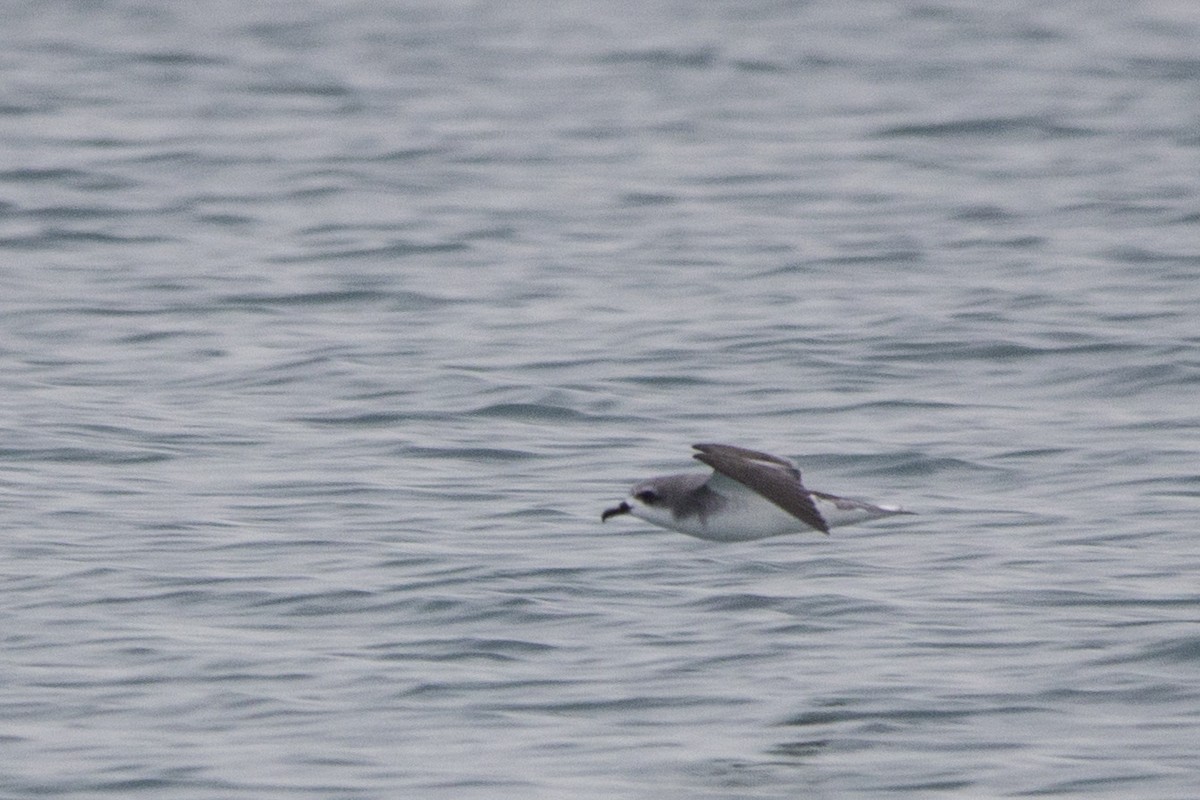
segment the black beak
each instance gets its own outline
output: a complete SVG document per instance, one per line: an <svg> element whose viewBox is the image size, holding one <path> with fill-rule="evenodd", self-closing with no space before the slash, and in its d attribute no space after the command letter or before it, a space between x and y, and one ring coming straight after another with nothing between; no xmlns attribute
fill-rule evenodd
<svg viewBox="0 0 1200 800"><path fill-rule="evenodd" d="M627 503L623 501L618 506L605 510L601 516L602 522L605 521L611 517L629 513L633 508Z"/></svg>

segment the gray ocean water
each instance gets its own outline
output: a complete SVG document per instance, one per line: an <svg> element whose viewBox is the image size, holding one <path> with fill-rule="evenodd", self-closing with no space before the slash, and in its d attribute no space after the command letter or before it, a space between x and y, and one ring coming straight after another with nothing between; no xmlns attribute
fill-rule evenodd
<svg viewBox="0 0 1200 800"><path fill-rule="evenodd" d="M1200 794L1200 13L1195 2L594 2L13 2L0 35L0 798L308 798L1194 798ZM598 514L645 476L689 469L693 441L731 442L796 458L812 488L905 505L919 514L811 535L722 546Z"/></svg>

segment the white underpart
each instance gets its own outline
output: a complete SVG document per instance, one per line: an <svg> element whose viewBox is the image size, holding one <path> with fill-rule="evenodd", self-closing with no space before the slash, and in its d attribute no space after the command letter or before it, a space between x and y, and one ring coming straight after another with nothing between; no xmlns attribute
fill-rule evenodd
<svg viewBox="0 0 1200 800"><path fill-rule="evenodd" d="M653 524L706 540L724 542L747 541L795 533L821 533L746 487L738 486L737 490L721 492L727 501L719 511L704 518L693 516L676 519L670 509L663 506L647 506L631 496L629 500L632 515ZM896 507L884 507L845 498L829 499L813 496L815 504L830 527L846 525L906 512Z"/></svg>

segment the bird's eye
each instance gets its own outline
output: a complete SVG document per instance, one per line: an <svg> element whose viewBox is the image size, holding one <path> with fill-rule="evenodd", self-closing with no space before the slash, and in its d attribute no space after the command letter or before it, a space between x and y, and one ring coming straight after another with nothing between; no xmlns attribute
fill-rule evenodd
<svg viewBox="0 0 1200 800"><path fill-rule="evenodd" d="M643 490L635 493L635 498L646 505L653 505L658 502L659 498L655 492L651 490Z"/></svg>

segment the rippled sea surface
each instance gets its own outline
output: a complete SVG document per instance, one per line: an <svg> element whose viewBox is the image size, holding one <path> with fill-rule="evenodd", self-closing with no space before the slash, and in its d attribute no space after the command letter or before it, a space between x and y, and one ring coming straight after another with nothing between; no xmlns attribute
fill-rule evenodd
<svg viewBox="0 0 1200 800"><path fill-rule="evenodd" d="M0 143L0 798L744 798L947 797L1196 798L1200 787L1200 13L1193 2L564 2L12 2L4 10ZM796 458L809 487L906 505L919 515L813 534L721 546L600 514L641 477L696 468L688 449L696 441L730 442Z"/></svg>

